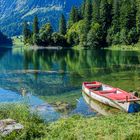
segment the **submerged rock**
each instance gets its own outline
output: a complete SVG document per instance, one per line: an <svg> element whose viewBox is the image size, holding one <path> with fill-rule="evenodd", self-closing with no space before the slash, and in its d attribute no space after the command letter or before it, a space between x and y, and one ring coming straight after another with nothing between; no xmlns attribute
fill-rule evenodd
<svg viewBox="0 0 140 140"><path fill-rule="evenodd" d="M25 127L19 123L18 124L15 120L11 119L6 119L4 120L0 120L0 135L5 136L9 134L14 131L18 131L23 129Z"/></svg>
<svg viewBox="0 0 140 140"><path fill-rule="evenodd" d="M60 112L70 112L68 111L72 110L73 106L68 103L64 102L62 102L58 101L58 102L52 104L52 105L54 108L56 110Z"/></svg>

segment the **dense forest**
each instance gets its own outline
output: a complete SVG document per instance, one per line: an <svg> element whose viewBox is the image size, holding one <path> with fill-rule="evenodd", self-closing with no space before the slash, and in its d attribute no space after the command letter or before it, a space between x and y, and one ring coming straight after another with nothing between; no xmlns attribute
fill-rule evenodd
<svg viewBox="0 0 140 140"><path fill-rule="evenodd" d="M2 34L2 32L0 32L0 45L6 45L4 44L9 45L13 44L12 43L12 40L7 37L6 35Z"/></svg>
<svg viewBox="0 0 140 140"><path fill-rule="evenodd" d="M33 24L33 31L29 29L27 22L24 23L23 36L24 34L24 42L27 43L39 45L44 46L53 45L70 46L74 46L78 45L84 47L90 47L99 48L107 46L120 44L131 45L135 44L139 41L140 33L140 0L85 0L80 7L72 7L68 21L67 22L63 14L61 16L59 22L59 32L54 32L50 23L44 24L39 30L39 25L37 16L35 16Z"/></svg>

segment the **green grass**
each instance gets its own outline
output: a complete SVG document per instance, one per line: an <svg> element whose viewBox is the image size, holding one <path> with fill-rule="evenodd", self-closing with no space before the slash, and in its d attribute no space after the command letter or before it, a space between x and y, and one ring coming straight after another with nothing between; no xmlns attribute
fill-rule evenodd
<svg viewBox="0 0 140 140"><path fill-rule="evenodd" d="M75 50L82 50L86 48L79 45L75 45L77 46L73 46L72 49Z"/></svg>
<svg viewBox="0 0 140 140"><path fill-rule="evenodd" d="M48 128L49 128L49 132L47 134L48 139L57 140L62 139L60 140L65 140L66 137L67 139L68 140L113 140L121 140L132 139L132 136L134 140L138 138L139 138L140 134L140 123L139 125L140 119L140 114L133 115L127 114L118 114L120 115L105 117L86 118L78 117L74 117L67 119L63 119L57 122L51 124Z"/></svg>
<svg viewBox="0 0 140 140"><path fill-rule="evenodd" d="M138 44L130 45L114 45L103 48L106 50L119 51L140 51L140 42L136 43ZM73 49L76 50L81 50L86 48L84 47L82 47L78 45L76 46L74 46Z"/></svg>
<svg viewBox="0 0 140 140"><path fill-rule="evenodd" d="M0 137L0 139L9 140L24 140L39 139L45 135L46 127L47 127L46 123L44 126L44 122L38 115L34 114L31 114L29 108L27 106L20 104L22 105L13 104L10 104L6 105L0 105L0 119L6 119L10 118L15 120L20 123L24 126L24 128L23 130L16 133L16 132L11 133L11 134L6 137Z"/></svg>
<svg viewBox="0 0 140 140"><path fill-rule="evenodd" d="M11 134L4 138L0 138L0 139L9 140L131 140L135 140L139 139L140 135L140 113L134 114L125 114L125 113L103 117L84 118L80 116L75 116L68 118L64 119L64 118L52 123L46 123L41 120L40 117L35 114L31 114L29 108L24 105L20 105L12 104L10 105L6 105L0 106L0 119L4 119L9 118L14 119L26 127L21 131L16 133L16 132L11 133Z"/></svg>
<svg viewBox="0 0 140 140"><path fill-rule="evenodd" d="M119 50L124 51L140 51L140 43L138 43L134 45L114 45L106 48L104 49L111 50L116 51L114 50L119 51Z"/></svg>

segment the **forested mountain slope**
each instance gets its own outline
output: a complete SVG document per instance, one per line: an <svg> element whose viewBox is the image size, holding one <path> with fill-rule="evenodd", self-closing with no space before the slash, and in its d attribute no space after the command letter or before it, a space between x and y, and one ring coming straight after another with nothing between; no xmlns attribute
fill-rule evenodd
<svg viewBox="0 0 140 140"><path fill-rule="evenodd" d="M70 10L73 5L78 6L81 4L82 0L69 0L71 1L63 0L1 0L0 3L0 27L3 32L11 36L16 35L21 33L21 28L23 20L27 20L30 22L32 22L33 17L36 13L40 19L40 23L42 24L49 21L53 24L54 28L57 29L58 25L58 20L62 12L66 14L64 15L68 15Z"/></svg>

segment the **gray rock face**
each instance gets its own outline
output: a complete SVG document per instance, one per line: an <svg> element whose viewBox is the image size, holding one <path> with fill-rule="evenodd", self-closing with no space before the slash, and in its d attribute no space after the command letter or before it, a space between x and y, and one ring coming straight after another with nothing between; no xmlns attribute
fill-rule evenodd
<svg viewBox="0 0 140 140"><path fill-rule="evenodd" d="M39 16L41 24L46 22L49 21L52 23L53 23L54 28L56 29L58 25L58 19L60 15L62 12L65 13L66 16L68 16L70 10L73 5L78 6L81 4L82 0L69 0L71 1L63 0L0 0L0 27L2 31L10 35L14 35L19 34L21 33L21 29L22 23L20 23L24 20L27 20L32 23L33 17L36 13ZM16 31L15 29L16 27Z"/></svg>
<svg viewBox="0 0 140 140"><path fill-rule="evenodd" d="M6 119L4 120L0 120L0 135L5 136L9 134L14 131L18 131L24 128L24 126L18 123L15 122L17 121L10 119Z"/></svg>

